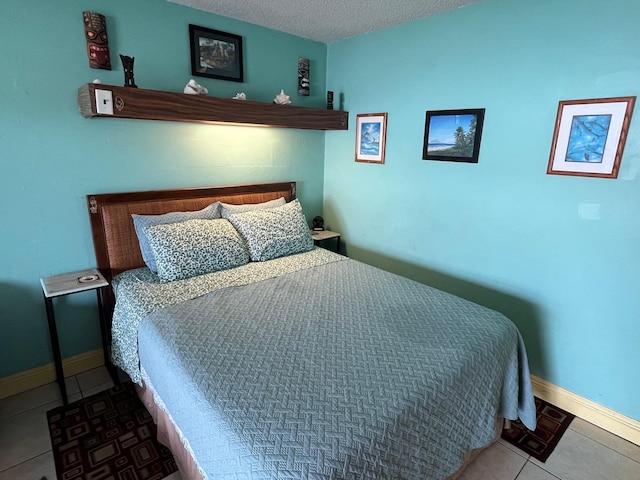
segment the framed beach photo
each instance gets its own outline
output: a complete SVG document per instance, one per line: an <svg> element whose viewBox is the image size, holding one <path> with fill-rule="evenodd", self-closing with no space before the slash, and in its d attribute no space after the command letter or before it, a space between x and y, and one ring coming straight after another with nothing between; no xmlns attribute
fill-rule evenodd
<svg viewBox="0 0 640 480"><path fill-rule="evenodd" d="M374 114L358 114L356 122L356 148L355 161L360 162L384 164L385 160L387 113L376 113Z"/></svg>
<svg viewBox="0 0 640 480"><path fill-rule="evenodd" d="M584 100L560 101L559 103L547 174L582 176L608 178L617 178L636 96L625 97L605 98Z"/></svg>
<svg viewBox="0 0 640 480"><path fill-rule="evenodd" d="M425 130L423 148L423 160L430 160L478 163L481 137L484 119L485 109L465 109L461 110L426 111Z"/></svg>
<svg viewBox="0 0 640 480"><path fill-rule="evenodd" d="M239 82L243 82L243 58L242 37L237 35L190 24L189 31L192 71L192 75Z"/></svg>

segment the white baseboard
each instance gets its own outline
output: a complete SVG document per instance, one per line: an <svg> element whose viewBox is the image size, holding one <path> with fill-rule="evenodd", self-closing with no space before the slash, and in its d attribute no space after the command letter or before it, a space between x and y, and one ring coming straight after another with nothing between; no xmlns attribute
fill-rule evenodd
<svg viewBox="0 0 640 480"><path fill-rule="evenodd" d="M0 378L0 399L8 397L52 382L56 381L56 376L54 364L52 363L46 365L5 377ZM63 369L65 377L69 377L100 366L104 365L103 349L99 349L68 358L63 360Z"/></svg>
<svg viewBox="0 0 640 480"><path fill-rule="evenodd" d="M531 379L534 395L591 423L627 440L640 446L640 421L625 416L612 410L550 383L538 377L531 375Z"/></svg>

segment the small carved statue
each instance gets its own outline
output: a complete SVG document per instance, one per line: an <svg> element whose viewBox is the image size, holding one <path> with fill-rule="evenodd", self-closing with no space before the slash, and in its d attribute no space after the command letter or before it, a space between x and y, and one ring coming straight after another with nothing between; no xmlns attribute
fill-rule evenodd
<svg viewBox="0 0 640 480"><path fill-rule="evenodd" d="M123 56L121 53L120 56L123 65L124 71L124 77L125 81L124 86L129 87L137 88L137 85L135 85L134 80L133 70L135 57Z"/></svg>
<svg viewBox="0 0 640 480"><path fill-rule="evenodd" d="M332 91L327 91L327 107L325 107L329 110L333 110L334 106L333 104L334 102L334 92Z"/></svg>

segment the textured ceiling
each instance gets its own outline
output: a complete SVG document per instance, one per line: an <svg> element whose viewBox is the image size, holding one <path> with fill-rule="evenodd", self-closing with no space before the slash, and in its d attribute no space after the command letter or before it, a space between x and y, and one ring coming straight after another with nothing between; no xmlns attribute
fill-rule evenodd
<svg viewBox="0 0 640 480"><path fill-rule="evenodd" d="M171 2L259 25L298 36L326 43L332 42L403 23L419 18L436 14L476 2L481 0L167 0Z"/></svg>

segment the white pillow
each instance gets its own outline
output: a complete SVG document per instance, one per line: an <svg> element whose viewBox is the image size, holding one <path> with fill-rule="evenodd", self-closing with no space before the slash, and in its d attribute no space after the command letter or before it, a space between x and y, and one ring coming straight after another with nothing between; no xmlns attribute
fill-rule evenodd
<svg viewBox="0 0 640 480"><path fill-rule="evenodd" d="M285 197L281 197L275 200L254 204L239 204L241 205L222 203L221 201L221 214L222 218L226 218L230 215L235 214L256 210L278 207L286 204Z"/></svg>

